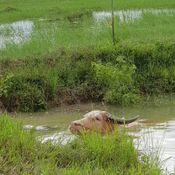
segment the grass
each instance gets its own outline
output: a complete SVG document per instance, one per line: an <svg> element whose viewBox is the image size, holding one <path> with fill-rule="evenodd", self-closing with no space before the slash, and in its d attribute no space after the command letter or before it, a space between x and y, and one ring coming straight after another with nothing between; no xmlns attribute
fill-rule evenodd
<svg viewBox="0 0 175 175"><path fill-rule="evenodd" d="M0 0L0 23L7 23L20 20L30 20L34 22L33 31L29 40L19 45L12 44L8 43L4 49L0 49L0 60L5 59L22 59L28 58L28 56L44 55L55 51L61 48L65 48L69 50L91 47L103 47L105 44L112 48L111 25L111 18L101 23L95 23L92 14L93 11L109 11L111 7L111 3L106 0L99 0L95 1L89 0L83 3L79 0L54 0L51 2L47 0L33 1L35 0L11 0L7 2ZM158 41L165 42L168 40L174 41L175 35L174 31L175 25L175 13L169 14L164 13L157 15L147 13L143 14L143 18L127 23L120 24L117 16L115 19L115 28L116 38L119 43L125 43L130 42L134 44L139 42L150 43L154 43ZM158 9L171 9L175 8L175 4L174 0L160 0L153 2L150 0L123 0L114 2L114 9L145 9L149 8ZM1 34L5 36L11 36L11 31L1 30ZM46 21L41 21L38 19L46 19Z"/></svg>
<svg viewBox="0 0 175 175"><path fill-rule="evenodd" d="M79 174L83 175L94 174L101 174L105 175L107 174L114 175L112 174L118 175L125 174L132 175L136 174L140 175L144 174L153 175L158 175L162 173L159 166L156 161L151 161L152 159L147 157L143 155L139 157L138 151L134 148L133 139L126 135L128 134L123 131L118 130L114 133L110 135L103 137L95 133L91 133L80 136L74 141L72 143L65 146L53 145L49 143L43 144L35 140L35 135L34 131L23 131L21 123L12 121L7 115L0 115L0 128L1 126L0 141L1 150L0 153L0 173L5 174L11 174L16 175L25 174L32 175L45 174L53 175L57 174L66 175L72 175Z"/></svg>
<svg viewBox="0 0 175 175"><path fill-rule="evenodd" d="M3 108L9 111L37 111L44 110L51 106L54 107L63 104L72 104L84 102L95 102L104 101L111 104L122 105L128 105L143 101L142 97L149 95L167 94L167 95L175 92L174 77L175 77L174 64L174 58L175 54L174 50L175 46L174 42L170 42L161 42L148 44L142 43L133 44L133 43L123 43L117 44L115 47L105 46L97 48L82 48L71 50L60 49L42 56L35 55L17 60L6 59L1 61L0 92L0 100Z"/></svg>
<svg viewBox="0 0 175 175"><path fill-rule="evenodd" d="M36 57L36 56L40 55L42 56L46 54L51 53L61 48L64 48L68 50L71 50L90 47L90 48L97 47L95 48L107 46L112 47L112 41L111 32L110 21L105 21L100 24L95 23L92 19L88 17L84 17L83 19L77 21L77 25L66 20L64 21L59 21L51 22L47 21L41 22L35 21L34 24L35 26L31 37L32 38L20 45L11 44L7 44L6 48L0 50L0 60L5 59L16 59L20 58L24 59L30 56ZM119 24L116 17L116 38L119 43L132 43L133 45L141 42L144 43L155 43L159 41L163 42L170 41L174 41L175 35L174 31L175 25L175 14L171 16L162 14L157 16L149 14L144 14L143 19L137 20L134 22Z"/></svg>
<svg viewBox="0 0 175 175"><path fill-rule="evenodd" d="M111 5L109 1L105 0L98 0L96 1L90 0L82 2L81 0L70 0L72 1L66 0L52 0L52 3L48 0L41 0L37 1L33 0L9 0L8 2L4 0L0 0L0 16L1 22L3 21L4 22L20 20L28 19L41 18L51 18L55 19L58 18L62 18L75 14L85 13L92 10L109 10ZM155 1L149 0L131 0L133 1L127 0L117 0L119 1L114 1L114 5L115 9L119 9L146 8L171 8L175 7L175 3L174 0L159 0Z"/></svg>

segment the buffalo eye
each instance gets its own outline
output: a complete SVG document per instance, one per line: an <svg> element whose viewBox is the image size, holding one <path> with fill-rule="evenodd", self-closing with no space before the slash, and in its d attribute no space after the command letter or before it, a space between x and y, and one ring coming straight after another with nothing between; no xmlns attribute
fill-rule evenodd
<svg viewBox="0 0 175 175"><path fill-rule="evenodd" d="M97 119L95 120L100 121L100 118L98 117L95 118Z"/></svg>

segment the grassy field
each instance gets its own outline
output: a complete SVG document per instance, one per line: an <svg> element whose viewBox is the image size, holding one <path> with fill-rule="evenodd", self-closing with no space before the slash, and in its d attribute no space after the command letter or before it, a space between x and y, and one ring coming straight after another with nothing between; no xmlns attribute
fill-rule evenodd
<svg viewBox="0 0 175 175"><path fill-rule="evenodd" d="M29 39L21 44L7 44L5 48L0 49L0 60L5 59L11 59L22 58L24 59L28 56L44 55L45 54L51 53L61 48L69 50L79 49L84 48L102 47L107 46L112 47L112 45L110 19L101 23L96 22L90 17L84 17L74 21L78 22L75 24L67 20L51 21L34 21L34 25L33 30ZM116 21L116 36L117 42L122 43L128 43L136 44L140 42L145 43L154 43L159 42L174 41L175 37L175 31L174 33L175 23L175 11L172 15L160 14L161 15L145 14L143 18L132 22L119 24L119 19L115 17Z"/></svg>
<svg viewBox="0 0 175 175"><path fill-rule="evenodd" d="M51 0L53 1L45 0L37 0L39 1L31 0L9 0L8 2L5 0L0 0L0 22L5 22L17 20L32 19L32 20L36 18L51 18L55 19L56 18L65 17L73 14L82 13L87 13L88 11L99 10L109 10L111 6L110 1L104 0L95 0L97 1L90 0L86 1L76 0ZM116 0L114 3L115 9L120 9L141 8L174 8L175 4L174 0L159 0L155 1L149 0Z"/></svg>
<svg viewBox="0 0 175 175"><path fill-rule="evenodd" d="M79 137L74 141L66 146L56 145L55 146L49 143L43 144L36 140L34 131L23 131L21 123L17 121L15 122L6 115L0 115L0 125L1 129L0 138L0 145L1 149L0 154L0 174L17 175L37 175L41 174L46 175L54 175L58 174L65 175L90 175L88 174L97 175L95 174L104 175L108 174L113 175L141 175L145 174L150 175L159 175L163 173L160 166L158 159L155 158L158 155L152 154L151 158L138 152L134 147L133 139L127 135L126 131L117 131L110 135L103 137L97 134L85 134Z"/></svg>
<svg viewBox="0 0 175 175"><path fill-rule="evenodd" d="M23 58L34 55L41 55L52 52L63 47L68 49L74 47L78 48L81 47L99 47L105 45L111 45L111 20L109 18L101 23L94 22L94 18L92 15L92 11L110 11L110 2L105 0L99 1L88 1L82 2L78 0L69 1L65 0L66 1L55 0L51 2L46 0L38 1L19 1L11 0L7 2L0 0L0 24L22 20L31 20L34 24L30 38L22 44L7 43L5 48L0 50L0 59L7 58ZM132 21L128 23L125 22L121 24L118 17L115 18L116 27L115 31L117 41L122 42L154 42L168 40L174 40L175 36L174 32L175 24L175 12L169 14L161 13L158 15L147 13L140 19ZM114 2L115 10L120 9L124 10L133 9L172 9L175 7L175 3L173 0L165 1L158 1L154 2L149 0L137 1L139 0L130 1L127 0L123 1ZM7 33L7 28L5 32L1 29L2 36L11 36L14 31ZM42 19L47 19L44 21L39 21Z"/></svg>
<svg viewBox="0 0 175 175"><path fill-rule="evenodd" d="M40 1L24 0L21 1L15 0L6 1L0 0L0 23L3 25L13 21L26 20L33 22L33 27L29 38L21 44L14 44L13 41L6 44L5 48L0 48L0 60L5 58L10 59L25 58L29 56L43 55L54 51L60 48L73 49L92 47L102 47L106 45L112 46L111 31L111 19L108 18L102 22L96 22L93 16L93 11L109 11L111 7L110 2L105 0L95 1L90 0L83 2L79 0L64 0L66 1L58 0L53 0L52 2L45 0ZM115 17L115 25L116 40L119 42L133 42L131 43L142 42L149 43L169 40L174 41L175 35L174 29L175 27L175 11L168 13L161 13L157 14L149 12L143 14L141 18L121 23L119 17ZM160 9L165 10L167 9L171 10L175 8L175 2L172 0L164 1L166 0L161 1L141 0L143 1L135 0L126 0L124 1L120 0L115 2L114 1L115 10L124 10L153 9L151 10ZM1 29L1 35L7 37L13 37L23 35L19 32L13 35L13 31L10 27L3 30Z"/></svg>

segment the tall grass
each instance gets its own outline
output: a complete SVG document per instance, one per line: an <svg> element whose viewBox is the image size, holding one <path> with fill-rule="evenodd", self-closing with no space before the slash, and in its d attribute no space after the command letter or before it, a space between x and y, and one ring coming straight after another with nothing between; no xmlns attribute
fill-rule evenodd
<svg viewBox="0 0 175 175"><path fill-rule="evenodd" d="M149 157L143 156L142 161L139 159L137 150L134 147L132 138L128 136L124 131L117 131L110 135L103 137L100 135L93 133L88 134L80 136L74 141L69 144L64 146L56 145L55 146L49 143L43 144L35 140L34 131L24 131L21 124L19 122L15 122L6 115L0 115L0 124L1 128L0 137L0 145L1 149L0 154L0 172L3 174L11 174L15 175L25 174L29 174L33 175L44 174L52 175L61 174L65 175L70 174L74 175L77 174L85 175L92 174L113 174L117 175L126 174L135 175L133 174L143 175L141 174L156 175L161 174L160 168L155 162L151 162Z"/></svg>

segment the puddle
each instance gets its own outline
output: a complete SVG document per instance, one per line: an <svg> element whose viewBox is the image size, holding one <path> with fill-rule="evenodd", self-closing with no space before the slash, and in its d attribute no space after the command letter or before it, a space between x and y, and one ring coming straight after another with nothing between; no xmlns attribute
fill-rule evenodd
<svg viewBox="0 0 175 175"><path fill-rule="evenodd" d="M134 9L132 10L119 10L114 12L114 15L118 17L120 23L126 23L133 22L137 20L142 19L145 14L158 15L162 15L160 14L167 15L175 15L175 9ZM111 17L111 12L107 11L102 11L98 12L93 12L93 18L98 22L100 22L106 20L106 19Z"/></svg>
<svg viewBox="0 0 175 175"><path fill-rule="evenodd" d="M5 48L7 44L17 44L15 45L21 44L27 41L30 37L33 30L33 27L34 25L32 21L17 21L19 22L15 22L8 24L0 24L0 49L1 49Z"/></svg>

